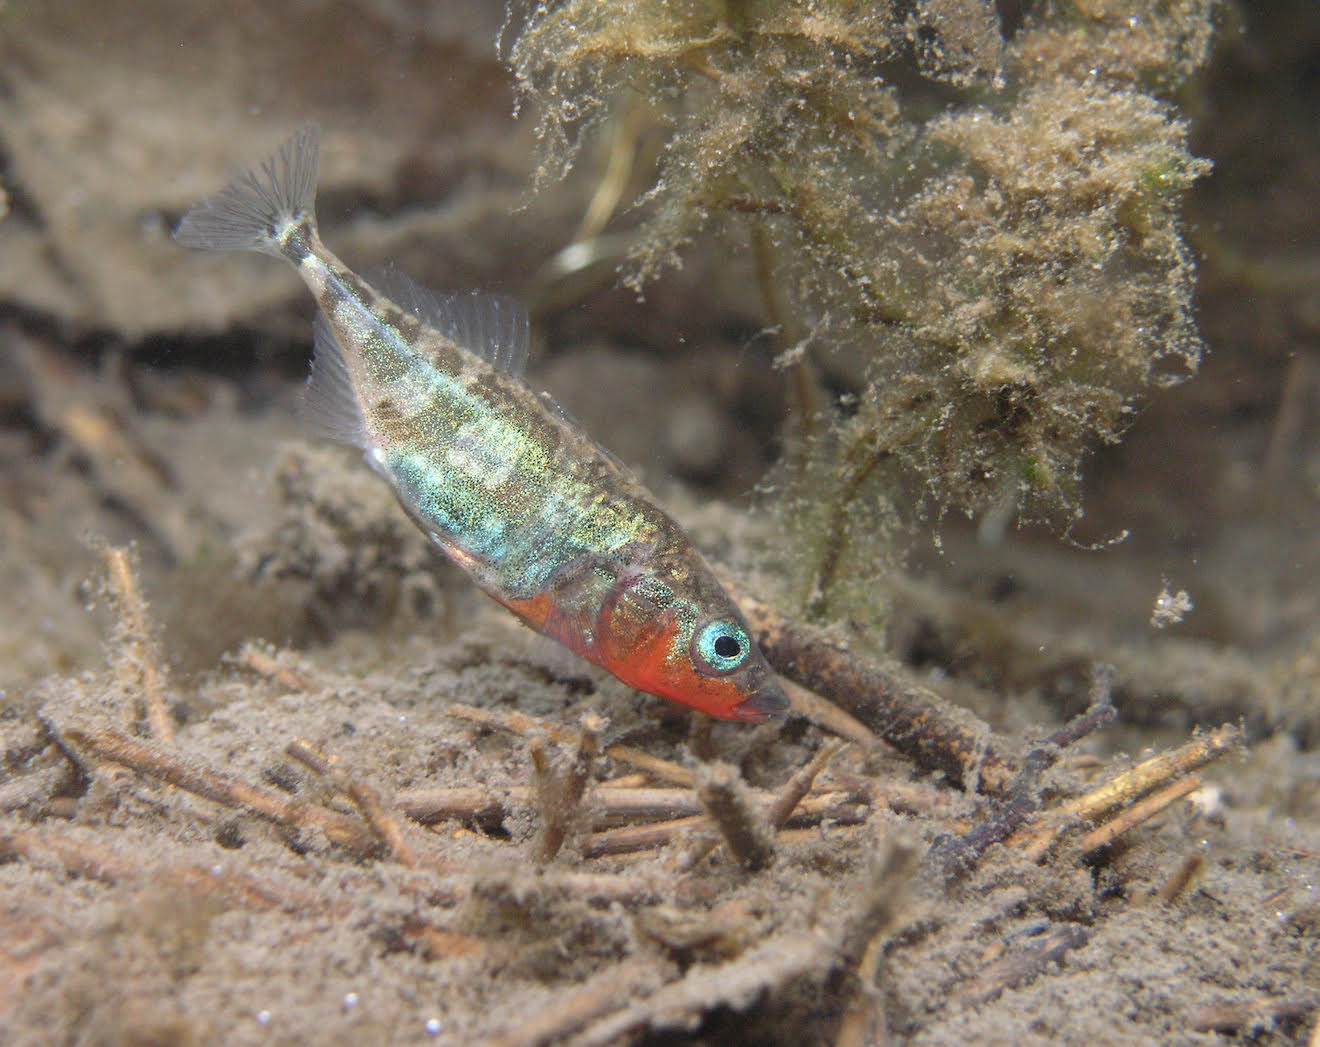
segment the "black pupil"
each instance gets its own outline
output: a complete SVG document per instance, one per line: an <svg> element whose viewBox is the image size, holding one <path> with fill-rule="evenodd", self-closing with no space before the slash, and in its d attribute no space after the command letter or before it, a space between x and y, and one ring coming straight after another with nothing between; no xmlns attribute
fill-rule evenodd
<svg viewBox="0 0 1320 1047"><path fill-rule="evenodd" d="M721 635L715 639L713 647L716 654L722 658L731 658L736 656L741 650L739 642L731 636L725 635Z"/></svg>

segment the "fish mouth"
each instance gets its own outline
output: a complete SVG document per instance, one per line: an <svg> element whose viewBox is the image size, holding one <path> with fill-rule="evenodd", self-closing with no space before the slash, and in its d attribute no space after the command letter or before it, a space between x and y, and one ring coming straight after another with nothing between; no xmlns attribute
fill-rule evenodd
<svg viewBox="0 0 1320 1047"><path fill-rule="evenodd" d="M738 703L734 710L738 718L747 722L762 723L770 722L781 723L787 718L791 705L789 697L776 681L769 680L756 689L749 697Z"/></svg>

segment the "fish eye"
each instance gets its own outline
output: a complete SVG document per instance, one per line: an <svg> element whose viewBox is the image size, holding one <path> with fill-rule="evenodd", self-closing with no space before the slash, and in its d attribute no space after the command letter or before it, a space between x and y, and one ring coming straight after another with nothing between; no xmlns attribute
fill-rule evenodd
<svg viewBox="0 0 1320 1047"><path fill-rule="evenodd" d="M706 624L697 631L692 644L694 658L700 666L715 674L723 674L733 672L743 665L751 649L751 641L743 627L738 622L727 620L716 620Z"/></svg>

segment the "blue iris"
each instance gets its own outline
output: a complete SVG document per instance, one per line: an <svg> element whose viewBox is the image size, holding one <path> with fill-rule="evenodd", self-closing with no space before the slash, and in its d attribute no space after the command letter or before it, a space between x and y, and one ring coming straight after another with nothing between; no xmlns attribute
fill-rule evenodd
<svg viewBox="0 0 1320 1047"><path fill-rule="evenodd" d="M751 642L744 628L734 620L716 620L707 623L700 628L693 639L693 651L697 661L710 671L717 674L729 673L743 665L751 648Z"/></svg>

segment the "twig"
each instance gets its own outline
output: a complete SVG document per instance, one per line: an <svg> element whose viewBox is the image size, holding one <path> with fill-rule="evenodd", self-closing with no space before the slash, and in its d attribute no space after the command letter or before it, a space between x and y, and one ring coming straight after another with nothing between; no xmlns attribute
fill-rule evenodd
<svg viewBox="0 0 1320 1047"><path fill-rule="evenodd" d="M1050 812L1040 827L1019 833L1009 842L1020 845L1028 858L1038 860L1045 855L1063 830L1075 822L1097 822L1128 805L1238 748L1242 743L1242 731L1235 726L1225 725L1197 737L1177 749L1158 754L1108 781L1093 791Z"/></svg>
<svg viewBox="0 0 1320 1047"><path fill-rule="evenodd" d="M580 1036L570 1042L575 1047L604 1047L623 1041L636 1041L639 1033L693 1028L703 1014L718 1007L744 1012L760 996L807 978L824 978L837 969L855 969L869 943L892 928L898 912L904 909L916 848L906 840L889 840L861 889L847 894L858 901L826 926L775 933L736 958L720 965L694 964L684 976L588 1027Z"/></svg>
<svg viewBox="0 0 1320 1047"><path fill-rule="evenodd" d="M1227 1034L1248 1030L1272 1027L1281 1021L1300 1020L1317 1007L1316 998L1280 998L1262 997L1245 1003L1222 1003L1200 1007L1192 1015L1190 1026L1197 1032L1216 1032ZM1317 1036L1313 1033L1311 1043L1315 1044Z"/></svg>
<svg viewBox="0 0 1320 1047"><path fill-rule="evenodd" d="M751 906L746 898L736 898L711 908L684 909L669 905L649 906L636 914L635 925L646 936L672 952L690 954L695 950L716 950L732 956L751 941L757 924Z"/></svg>
<svg viewBox="0 0 1320 1047"><path fill-rule="evenodd" d="M705 815L694 815L668 821L638 826L629 826L597 833L588 838L583 845L583 855L587 858L614 856L658 849L665 846L679 836L691 830L709 828L712 824Z"/></svg>
<svg viewBox="0 0 1320 1047"><path fill-rule="evenodd" d="M562 726L518 712L499 712L483 709L460 703L452 703L445 711L450 715L489 728L496 729L523 736L542 734L557 742L572 742L576 740L575 732ZM693 772L680 764L659 758L630 746L615 744L605 748L604 755L612 759L627 763L658 778L675 784L692 787L696 781Z"/></svg>
<svg viewBox="0 0 1320 1047"><path fill-rule="evenodd" d="M306 691L312 684L311 676L297 663L291 652L278 650L259 642L247 641L232 658L233 663L268 679L272 679L293 691Z"/></svg>
<svg viewBox="0 0 1320 1047"><path fill-rule="evenodd" d="M1241 746L1243 739L1241 730L1233 725L1225 725L1194 738L1179 748L1152 757L1069 805L1070 813L1085 821L1097 820L1174 779L1190 773L1218 759Z"/></svg>
<svg viewBox="0 0 1320 1047"><path fill-rule="evenodd" d="M1092 677L1089 708L1081 715L1076 717L1046 739L1044 744L1050 748L1061 751L1071 746L1085 737L1113 723L1117 718L1117 712L1112 701L1112 688L1114 666L1101 662L1094 667Z"/></svg>
<svg viewBox="0 0 1320 1047"><path fill-rule="evenodd" d="M1007 839L1021 828L1040 807L1040 777L1051 760L1051 754L1046 749L1037 749L1028 753L1011 794L990 817L964 834L943 836L935 839L923 861L940 876L948 880L963 875L973 869L990 847Z"/></svg>
<svg viewBox="0 0 1320 1047"><path fill-rule="evenodd" d="M530 808L534 803L534 790L527 786L512 786L496 791L474 786L422 788L401 791L395 795L395 808L411 819L425 824L447 819L470 821L491 820L504 817L516 810ZM592 796L592 812L604 823L673 818L699 813L701 809L694 792L689 789L665 788L620 788L616 786L601 786L594 790Z"/></svg>
<svg viewBox="0 0 1320 1047"><path fill-rule="evenodd" d="M50 799L53 790L67 772L64 767L48 767L25 775L0 787L0 812L12 811L42 803Z"/></svg>
<svg viewBox="0 0 1320 1047"><path fill-rule="evenodd" d="M751 871L763 869L772 862L775 850L774 834L764 812L754 800L736 767L725 762L719 761L699 766L697 790L699 798L711 819L719 829L733 856L743 867Z"/></svg>
<svg viewBox="0 0 1320 1047"><path fill-rule="evenodd" d="M889 1038L881 997L876 988L876 981L885 945L895 931L903 913L908 909L909 887L917 860L915 847L907 840L885 839L876 871L867 887L861 913L843 925L838 965L852 971L852 991L836 1034L835 1047L881 1047Z"/></svg>
<svg viewBox="0 0 1320 1047"><path fill-rule="evenodd" d="M321 753L306 742L296 741L286 746L285 753L307 766L317 774L327 778L349 798L358 809L367 825L393 856L397 862L407 868L418 868L420 864L415 852L407 840L402 826L394 814L386 809L377 792L356 776L349 773L337 756Z"/></svg>
<svg viewBox="0 0 1320 1047"><path fill-rule="evenodd" d="M411 939L420 939L430 956L434 958L442 958L460 956L484 956L491 950L491 943L479 938L435 926L419 918L413 918L405 922L400 932L403 937Z"/></svg>
<svg viewBox="0 0 1320 1047"><path fill-rule="evenodd" d="M394 796L395 809L410 819L426 824L448 819L467 821L494 821L534 805L533 789L528 786L507 786L497 790L478 786L428 787L398 791ZM703 810L693 789L624 787L611 784L593 788L591 803L593 821L598 827L643 821L676 819L698 814ZM860 803L882 802L906 812L932 813L919 787L895 782L880 786L856 779L845 786L834 784L819 792L809 792L788 817L810 821L829 816L829 812ZM753 789L758 798L771 798ZM792 780L783 787L786 793Z"/></svg>
<svg viewBox="0 0 1320 1047"><path fill-rule="evenodd" d="M774 829L783 828L799 805L811 790L816 778L843 746L840 742L829 742L822 746L805 765L795 772L780 790L767 812L767 818Z"/></svg>
<svg viewBox="0 0 1320 1047"><path fill-rule="evenodd" d="M44 830L0 832L0 859L20 858L32 865L54 866L69 874L110 884L136 880L165 881L189 891L207 895L221 894L234 903L256 910L284 909L289 912L304 912L324 908L324 900L308 891L277 884L241 870L224 869L214 865L184 863L154 868L143 867L138 856L127 856L115 850L83 839Z"/></svg>
<svg viewBox="0 0 1320 1047"><path fill-rule="evenodd" d="M646 788L651 782L650 776L640 772L634 772L603 780L600 787L606 789L633 790Z"/></svg>
<svg viewBox="0 0 1320 1047"><path fill-rule="evenodd" d="M800 717L829 732L856 744L868 752L876 748L880 738L873 731L838 706L791 680L784 678L782 684L791 701L792 714Z"/></svg>
<svg viewBox="0 0 1320 1047"><path fill-rule="evenodd" d="M640 989L654 983L660 971L655 961L648 959L627 962L589 979L585 983L562 995L548 1008L506 1032L484 1040L478 1047L542 1047L575 1032L592 1020L620 1008Z"/></svg>
<svg viewBox="0 0 1320 1047"><path fill-rule="evenodd" d="M1153 900L1161 904L1170 904L1182 896L1195 881L1204 867L1205 861L1205 854L1198 851L1187 855L1159 889L1153 892L1151 896Z"/></svg>
<svg viewBox="0 0 1320 1047"><path fill-rule="evenodd" d="M361 852L369 851L374 843L371 835L356 819L325 808L292 800L278 792L251 785L219 773L113 729L86 730L75 727L62 727L59 732L68 744L228 807L244 808L267 820L290 828L320 831L333 843Z"/></svg>
<svg viewBox="0 0 1320 1047"><path fill-rule="evenodd" d="M938 838L927 852L924 862L946 879L965 874L975 866L992 845L1002 842L1020 830L1041 807L1041 781L1045 771L1057 761L1065 748L1112 722L1116 714L1109 700L1110 668L1101 665L1095 671L1092 689L1092 704L1088 710L1049 736L1043 743L1028 750L1010 793L993 814L979 825L961 835Z"/></svg>
<svg viewBox="0 0 1320 1047"><path fill-rule="evenodd" d="M725 578L755 632L758 644L776 670L843 709L922 768L941 771L954 781L993 794L1009 791L1019 768L1016 760L1002 751L1002 745L970 711L953 706L932 693L900 679L898 675L851 652L819 628L787 618Z"/></svg>
<svg viewBox="0 0 1320 1047"><path fill-rule="evenodd" d="M161 666L147 603L140 589L133 555L128 548L105 545L100 550L106 574L106 589L118 618L112 637L110 657L117 679L128 689L140 691L152 735L167 745L174 742L173 726L167 706L167 678Z"/></svg>
<svg viewBox="0 0 1320 1047"><path fill-rule="evenodd" d="M692 1027L702 1014L721 1006L742 1012L760 995L829 966L833 955L833 942L818 932L776 934L736 959L716 967L695 964L686 975L587 1027L579 1036L568 1042L574 1047L608 1047L619 1042L635 1042L639 1033Z"/></svg>
<svg viewBox="0 0 1320 1047"><path fill-rule="evenodd" d="M860 913L843 924L837 965L853 971L853 990L836 1036L836 1047L858 1047L865 1042L877 1047L887 1041L887 1028L880 999L875 984L885 944L896 931L904 913L909 910L909 890L918 859L915 846L908 839L885 838L875 871L868 885Z"/></svg>
<svg viewBox="0 0 1320 1047"><path fill-rule="evenodd" d="M701 814L643 825L630 825L596 833L585 842L583 852L585 857L605 857L657 849L692 831L711 828L711 821ZM864 821L870 809L868 804L857 802L853 794L845 792L830 792L808 797L789 818L789 826L805 826L827 821L839 825L855 825ZM714 848L698 849L691 858L685 857L682 864L688 868ZM781 830L780 837L784 839L788 830ZM716 846L719 838L712 837Z"/></svg>
<svg viewBox="0 0 1320 1047"><path fill-rule="evenodd" d="M1188 776L1148 796L1134 804L1109 821L1084 835L1078 843L1079 852L1085 854L1111 843L1124 833L1154 817L1179 800L1200 788L1203 783L1195 776Z"/></svg>
<svg viewBox="0 0 1320 1047"><path fill-rule="evenodd" d="M1033 979L1050 963L1061 958L1065 953L1086 943L1091 935L1081 926L1071 925L1055 929L1029 948L1002 956L990 963L982 972L959 991L952 1002L957 1007L975 1006L995 999L1006 990L1026 983Z"/></svg>
<svg viewBox="0 0 1320 1047"><path fill-rule="evenodd" d="M881 995L874 986L888 933L887 929L871 940L858 966L856 974L857 987L846 1007L835 1037L834 1047L881 1047L888 1042L888 1031Z"/></svg>
<svg viewBox="0 0 1320 1047"><path fill-rule="evenodd" d="M785 826L811 789L816 777L843 745L838 742L830 742L817 751L810 761L795 773L766 807L766 818L771 828L777 831ZM718 844L718 838L707 835L697 839L688 853L681 860L680 867L685 870L692 868L709 854Z"/></svg>
<svg viewBox="0 0 1320 1047"><path fill-rule="evenodd" d="M591 777L600 739L605 723L599 716L589 715L583 718L582 729L575 753L565 766L537 740L532 742L531 753L533 763L536 801L542 819L535 846L537 864L545 864L553 859L576 824L582 820L582 800Z"/></svg>

